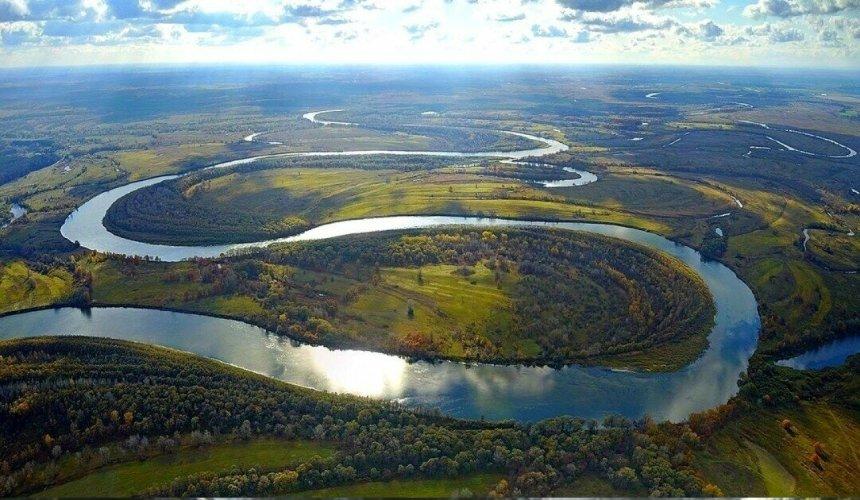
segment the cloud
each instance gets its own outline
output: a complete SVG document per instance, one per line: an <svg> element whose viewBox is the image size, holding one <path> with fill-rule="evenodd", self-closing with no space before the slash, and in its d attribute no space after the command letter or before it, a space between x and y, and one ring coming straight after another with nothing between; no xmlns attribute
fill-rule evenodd
<svg viewBox="0 0 860 500"><path fill-rule="evenodd" d="M681 29L681 32L687 34L691 35L701 40L712 42L725 34L725 30L711 20L705 20L691 27L686 27Z"/></svg>
<svg viewBox="0 0 860 500"><path fill-rule="evenodd" d="M438 22L431 22L433 23L408 25L403 28L410 34L410 39L414 41L424 37L427 32L438 28L439 24Z"/></svg>
<svg viewBox="0 0 860 500"><path fill-rule="evenodd" d="M567 32L563 29L556 26L543 27L535 23L531 28L532 34L536 37L552 38L565 37L567 36Z"/></svg>
<svg viewBox="0 0 860 500"><path fill-rule="evenodd" d="M564 29L557 26L552 25L544 27L538 24L533 24L531 28L531 34L536 38L563 38L573 43L586 43L591 41L590 33L584 30L573 33L571 33ZM521 41L526 42L530 40L527 36Z"/></svg>
<svg viewBox="0 0 860 500"><path fill-rule="evenodd" d="M743 13L746 17L755 18L761 18L771 16L785 18L804 15L810 15L833 14L849 10L855 10L860 8L860 0L758 0L758 2L745 7Z"/></svg>
<svg viewBox="0 0 860 500"><path fill-rule="evenodd" d="M746 34L756 37L764 38L774 43L784 43L800 41L804 40L804 35L797 28L786 25L776 25L768 23L750 27L745 30Z"/></svg>
<svg viewBox="0 0 860 500"><path fill-rule="evenodd" d="M811 25L814 31L818 33L818 40L823 46L832 47L846 47L851 45L853 40L860 39L860 19L855 18L835 17L817 17L811 20Z"/></svg>
<svg viewBox="0 0 860 500"><path fill-rule="evenodd" d="M28 14L29 10L25 0L0 0L0 20L8 21L18 19L23 19Z"/></svg>
<svg viewBox="0 0 860 500"><path fill-rule="evenodd" d="M251 56L261 61L268 60L266 54L284 54L270 59L313 58L336 61L410 60L455 61L515 60L616 61L648 61L651 56L662 62L710 62L746 64L792 60L801 65L826 65L837 58L843 66L856 67L860 35L860 15L855 13L860 0L751 0L723 2L734 9L713 10L713 21L695 8L712 6L719 0L408 0L401 2L383 0L0 0L0 39L4 56L0 65L25 64L67 53L94 63L87 55L95 47L117 46L113 59L132 58L125 54L142 54L148 60L180 54L198 54L198 47L224 47L223 55L214 49L208 59ZM589 43L589 51L561 51L550 54L544 49L550 43ZM29 57L27 51L37 51L46 46L39 58ZM148 50L162 55L150 58Z"/></svg>
<svg viewBox="0 0 860 500"><path fill-rule="evenodd" d="M623 7L631 5L633 2L629 0L558 0L558 3L564 7L576 10L591 12L610 12L618 10Z"/></svg>
<svg viewBox="0 0 860 500"><path fill-rule="evenodd" d="M322 25L340 25L347 24L351 22L346 19L338 17L325 17L317 20L317 24Z"/></svg>
<svg viewBox="0 0 860 500"><path fill-rule="evenodd" d="M624 11L607 13L579 12L569 13L561 18L567 21L575 21L583 25L589 30L604 33L628 33L652 30L666 30L682 26L678 22L668 17L655 16L647 12L639 11Z"/></svg>
<svg viewBox="0 0 860 500"><path fill-rule="evenodd" d="M518 13L520 14L508 15L500 15L495 17L495 21L504 23L508 22L512 22L522 20L526 17L524 13Z"/></svg>
<svg viewBox="0 0 860 500"><path fill-rule="evenodd" d="M718 0L555 0L562 7L574 10L588 12L616 12L626 7L630 7L636 5L641 6L647 9L672 8L703 8L715 6Z"/></svg>
<svg viewBox="0 0 860 500"><path fill-rule="evenodd" d="M591 34L587 31L578 31L575 35L567 37L569 41L575 43L586 43L592 40Z"/></svg>
<svg viewBox="0 0 860 500"><path fill-rule="evenodd" d="M283 8L287 18L302 18L325 17L337 12L337 10L331 9L324 9L316 5L302 4L293 6L288 5Z"/></svg>
<svg viewBox="0 0 860 500"><path fill-rule="evenodd" d="M20 45L37 40L39 32L38 26L30 22L10 22L0 26L0 40L4 46L15 46Z"/></svg>
<svg viewBox="0 0 860 500"><path fill-rule="evenodd" d="M79 20L96 17L97 11L93 3L80 0L0 0L0 22L19 21L34 21L54 19Z"/></svg>

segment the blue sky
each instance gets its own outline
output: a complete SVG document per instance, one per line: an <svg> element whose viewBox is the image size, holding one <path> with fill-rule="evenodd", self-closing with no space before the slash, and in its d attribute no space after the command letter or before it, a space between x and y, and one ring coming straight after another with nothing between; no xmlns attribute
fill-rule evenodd
<svg viewBox="0 0 860 500"><path fill-rule="evenodd" d="M860 0L323 0L0 0L0 66L25 66L133 63L397 63L609 63L843 67L860 69Z"/></svg>

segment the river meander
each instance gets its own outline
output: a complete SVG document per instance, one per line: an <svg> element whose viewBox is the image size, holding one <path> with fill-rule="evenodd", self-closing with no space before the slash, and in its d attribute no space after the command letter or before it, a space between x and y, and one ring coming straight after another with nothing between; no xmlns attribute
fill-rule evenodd
<svg viewBox="0 0 860 500"><path fill-rule="evenodd" d="M402 216L371 218L326 224L288 238L243 244L208 246L174 246L150 244L122 238L107 231L102 222L107 209L119 198L134 191L178 176L169 175L132 183L101 194L86 202L68 217L61 230L65 237L90 249L128 255L148 255L168 262L195 257L211 257L283 241L306 241L385 231L463 225L483 227L527 226L594 232L647 246L680 259L702 277L714 298L717 312L708 347L698 360L679 371L668 373L638 373L594 367L569 366L561 369L450 362L411 362L397 356L364 351L334 349L299 344L243 322L191 314L136 308L55 309L28 312L0 318L0 339L44 335L90 335L151 343L188 351L295 384L326 391L400 400L408 404L436 407L456 417L533 421L560 415L599 417L612 413L638 418L646 414L658 419L682 420L691 413L721 404L737 391L737 382L756 346L760 322L753 293L731 270L718 262L706 260L696 251L650 232L608 224L530 221L489 218L441 216ZM518 159L564 150L564 145L548 139L525 136L544 143L545 148L510 152L463 153L447 152L354 151L301 153L306 156L385 154L500 157ZM266 156L230 161L209 168L219 168L256 161Z"/></svg>

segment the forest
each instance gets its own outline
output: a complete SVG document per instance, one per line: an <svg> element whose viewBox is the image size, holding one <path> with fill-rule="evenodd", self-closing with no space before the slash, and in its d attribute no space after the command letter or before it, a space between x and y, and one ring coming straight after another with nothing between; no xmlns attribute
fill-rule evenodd
<svg viewBox="0 0 860 500"><path fill-rule="evenodd" d="M660 427L646 420L634 422L612 416L600 423L562 417L531 425L452 420L430 412L414 412L391 403L323 394L291 386L180 352L114 340L71 337L0 341L0 452L3 474L0 495L36 493L70 469L80 473L118 459L129 460L150 454L175 452L181 444L205 445L218 440L273 436L288 441L302 439L332 443L339 450L333 457L310 460L288 470L249 469L214 472L182 478L143 494L161 496L263 496L303 491L337 485L396 478L444 478L484 471L500 472L504 477L493 489L499 496L546 494L580 475L595 474L620 488L667 496L699 495L704 487L690 471L692 430L685 439L664 439Z"/></svg>
<svg viewBox="0 0 860 500"><path fill-rule="evenodd" d="M597 480L606 484L607 494L668 496L721 495L726 487L732 495L773 494L758 476L743 476L754 465L747 456L720 446L741 425L748 429L745 446L756 446L779 457L798 478L795 495L817 491L837 495L849 493L858 467L849 459L857 433L846 442L837 429L810 426L804 409L849 416L860 411L856 378L860 357L852 357L844 367L816 372L801 372L756 362L740 383L740 393L725 405L691 416L688 422L673 424L608 416L600 422L561 417L532 424L452 420L433 411L408 410L397 404L321 393L292 386L215 362L173 350L116 340L81 337L50 337L0 342L0 466L3 472L0 495L34 494L49 486L84 476L114 463L132 462L214 446L238 446L265 437L291 443L315 443L319 455L284 468L256 467L224 469L178 477L139 494L163 496L257 496L290 493L377 481L461 478L490 472L498 478L488 491L472 491L476 495L518 496L583 493L576 485Z"/></svg>
<svg viewBox="0 0 860 500"><path fill-rule="evenodd" d="M251 255L168 264L129 258L94 256L80 259L75 266L90 284L87 293L93 304L145 305L208 312L243 319L298 340L332 346L366 348L427 358L566 364L572 362L603 363L620 354L636 354L645 361L649 349L665 345L673 355L660 360L633 362L639 367L669 369L686 365L705 348L716 310L706 286L699 276L677 260L639 246L589 233L530 229L498 229L479 231L463 229L340 238L332 241L275 245ZM478 310L460 308L471 300Z"/></svg>
<svg viewBox="0 0 860 500"><path fill-rule="evenodd" d="M192 312L242 320L304 343L396 353L410 358L544 365L595 365L584 371L678 371L696 360L708 344L715 306L702 281L680 262L636 246L589 234L523 229L436 229L281 245L249 253L172 263L94 252L62 236L60 226L83 203L108 189L165 174L189 175L126 195L112 206L103 222L112 233L138 240L171 244L219 244L288 236L328 222L396 214L447 214L610 223L656 233L724 264L753 291L761 324L754 350L729 402L675 423L608 416L598 422L561 417L533 424L453 420L431 409L312 392L167 349L85 337L0 341L0 495L57 494L94 495L116 471L148 480L133 484L137 494L167 496L319 494L354 496L405 491L437 495L612 495L857 496L860 471L855 450L860 446L859 356L850 357L834 369L800 370L778 365L778 360L860 334L857 156L830 158L847 151L822 136L859 151L857 86L851 76L759 72L732 68L675 70L603 68L582 72L537 67L458 74L439 69L429 77L404 69L318 69L308 73L260 68L158 68L142 73L121 70L13 72L0 88L4 125L0 138L0 227L14 202L28 213L0 230L0 316L56 306L139 306ZM525 132L564 142L569 151L524 162L420 156L274 157L225 169L205 169L215 163L258 155L360 149L487 151L539 146L498 130ZM598 181L582 186L546 188L540 182L575 177L563 166L592 172ZM301 117L306 112L337 108L319 118L362 124L324 126ZM735 381L717 377L706 382L735 388ZM213 457L237 466L211 466Z"/></svg>

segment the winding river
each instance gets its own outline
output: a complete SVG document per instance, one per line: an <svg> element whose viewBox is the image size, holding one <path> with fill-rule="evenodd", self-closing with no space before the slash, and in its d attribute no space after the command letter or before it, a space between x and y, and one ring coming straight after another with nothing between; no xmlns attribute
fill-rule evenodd
<svg viewBox="0 0 860 500"><path fill-rule="evenodd" d="M184 313L132 308L57 309L28 312L0 318L0 339L51 334L82 334L152 343L196 353L288 382L321 390L399 400L407 404L434 407L456 417L533 421L559 415L598 417L614 413L636 418L648 414L658 419L682 420L690 414L725 402L737 389L736 383L756 346L760 322L753 293L732 271L718 262L705 260L697 251L641 230L607 224L529 221L492 218L433 216L378 217L327 224L288 238L244 244L188 247L149 244L118 237L105 229L102 220L108 208L123 195L179 176L169 175L132 183L96 196L70 215L62 227L63 236L93 250L131 255L149 255L169 262L194 257L209 257L263 246L280 241L306 241L390 230L461 225L488 227L520 226L554 228L560 230L589 231L641 244L674 256L695 270L703 279L713 295L717 311L707 350L693 364L673 373L639 373L593 367L569 366L561 369L448 362L409 362L401 357L365 351L331 349L297 343L242 322ZM384 154L499 157L517 159L563 150L563 143L516 133L546 145L538 150L486 153L366 151L291 153L286 155L314 156ZM256 161L269 155L223 163L209 168L219 168Z"/></svg>

